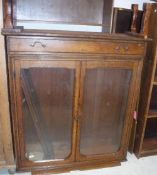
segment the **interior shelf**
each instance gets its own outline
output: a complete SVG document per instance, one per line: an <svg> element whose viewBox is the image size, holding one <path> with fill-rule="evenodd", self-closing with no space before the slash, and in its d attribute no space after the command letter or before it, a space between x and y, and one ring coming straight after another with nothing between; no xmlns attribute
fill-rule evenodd
<svg viewBox="0 0 157 175"><path fill-rule="evenodd" d="M155 72L154 80L153 84L156 85L157 85L157 69Z"/></svg>
<svg viewBox="0 0 157 175"><path fill-rule="evenodd" d="M157 85L157 80L156 78L153 82L153 85Z"/></svg>
<svg viewBox="0 0 157 175"><path fill-rule="evenodd" d="M143 149L141 149L145 152L148 151L157 150L157 137L152 137L154 138L145 138L143 142Z"/></svg>
<svg viewBox="0 0 157 175"><path fill-rule="evenodd" d="M148 119L147 120L147 121L145 133L142 147L142 153L145 154L150 154L150 156L152 152L152 154L157 153L157 118L150 118Z"/></svg>
<svg viewBox="0 0 157 175"><path fill-rule="evenodd" d="M148 118L157 118L157 97L156 99L157 95L157 86L154 86L153 86L151 98L149 109L148 116ZM154 81L156 81L156 85L157 85L157 80Z"/></svg>
<svg viewBox="0 0 157 175"><path fill-rule="evenodd" d="M154 79L154 80L153 84L156 85L157 85L157 74Z"/></svg>
<svg viewBox="0 0 157 175"><path fill-rule="evenodd" d="M153 109L152 109L150 110L149 110L148 114L148 118L157 118L157 110Z"/></svg>

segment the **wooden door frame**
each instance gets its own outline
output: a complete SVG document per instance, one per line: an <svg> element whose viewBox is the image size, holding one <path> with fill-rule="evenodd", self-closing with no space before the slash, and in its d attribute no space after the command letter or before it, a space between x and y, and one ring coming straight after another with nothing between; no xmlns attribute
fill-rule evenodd
<svg viewBox="0 0 157 175"><path fill-rule="evenodd" d="M53 56L49 56L47 57L51 59L44 59L42 60L38 59L34 59L33 55L33 59L30 59L30 55L29 54L29 59L25 56L18 56L14 55L9 57L10 63L10 78L11 86L10 88L12 101L14 101L11 106L12 108L12 117L14 128L13 127L15 143L15 148L17 159L17 169L20 170L29 168L30 170L41 169L41 167L50 166L63 166L63 164L66 164L71 163L75 161L75 155L77 127L77 120L79 91L80 65L80 61L71 60L65 59L67 60L59 60L57 59ZM21 95L18 93L21 93L20 87L20 71L21 67L24 68L39 67L43 68L44 67L50 68L52 67L74 69L76 70L75 75L74 95L73 104L72 135L71 141L72 143L71 148L72 152L70 156L66 159L63 161L49 161L45 163L42 162L40 163L33 162L28 160L25 156L25 151L23 123L22 110L21 106L19 103L21 100ZM35 57L38 57L37 54Z"/></svg>
<svg viewBox="0 0 157 175"><path fill-rule="evenodd" d="M77 151L76 155L77 161L90 161L98 159L106 160L106 159L111 161L116 160L124 160L126 156L128 147L131 130L133 119L134 111L136 107L137 98L140 86L140 79L142 66L143 62L141 60L137 61L131 60L117 60L110 58L109 60L95 61L96 60L90 61L82 61L81 78L81 85L79 103L79 119L78 128L78 132L77 137L78 135L77 144ZM83 107L83 96L84 82L86 69L99 68L97 67L102 68L113 68L122 69L120 68L131 70L132 72L131 81L128 93L127 108L127 112L126 110L124 125L123 129L122 134L121 146L118 152L114 153L101 155L85 156L80 154L80 145L81 133L81 118ZM94 63L95 65L92 64Z"/></svg>
<svg viewBox="0 0 157 175"><path fill-rule="evenodd" d="M16 113L16 109L14 109L14 104L16 107L16 100L15 91L16 87L14 81L15 79L14 74L15 76L14 71L16 70L15 65L15 61L20 60L25 60L29 62L35 60L40 62L43 61L57 60L58 61L68 61L79 62L78 77L78 81L76 86L77 90L77 94L75 97L75 105L77 109L75 112L75 117L76 123L74 133L75 131L76 146L76 158L74 162L65 162L62 164L56 164L55 166L54 162L50 162L37 166L36 164L31 166L27 164L22 164L22 163L21 159L16 159L18 160L17 165L18 165L17 170L30 171L36 171L44 169L46 169L48 165L50 167L47 169L52 169L57 171L57 169L65 169L69 167L71 169L75 169L75 167L84 166L87 164L95 164L96 162L100 162L106 164L107 162L111 162L111 164L116 164L121 161L125 159L130 137L132 121L133 121L132 113L135 109L136 105L136 99L139 89L140 82L141 78L141 71L143 63L142 58L143 57L134 57L134 59L131 58L133 57L108 56L110 57L102 56L94 56L94 57L91 55L78 57L77 55L69 56L68 55L66 56L61 55L60 60L58 56L57 57L50 55L45 57L44 55L32 55L32 59L26 55L9 55L9 60L8 58L9 64L10 80L10 84L12 107L12 118L14 124L14 126L17 121ZM89 61L95 61L99 62L102 61L115 64L116 69L117 67L117 63L121 64L121 66L123 69L127 63L131 64L134 71L134 82L131 89L133 98L130 101L130 110L127 112L129 113L128 122L130 126L125 128L127 129L128 134L124 136L128 139L126 140L125 141L124 148L119 151L119 154L115 154L103 156L97 156L95 159L94 157L87 159L78 159L80 158L78 153L79 149L79 126L79 118L78 118L81 112L80 110L81 104L81 94L84 92L81 92L83 85L84 78L83 77L85 73L83 70L83 65L82 63ZM20 149L18 141L18 137L17 128L14 127L14 138L16 143L18 143L16 147L16 151L17 153Z"/></svg>

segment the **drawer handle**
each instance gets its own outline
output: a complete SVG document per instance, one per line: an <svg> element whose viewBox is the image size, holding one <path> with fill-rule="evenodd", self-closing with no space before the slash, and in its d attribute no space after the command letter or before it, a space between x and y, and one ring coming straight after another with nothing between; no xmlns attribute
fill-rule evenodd
<svg viewBox="0 0 157 175"><path fill-rule="evenodd" d="M126 51L130 50L129 49L129 47L127 46L123 49Z"/></svg>
<svg viewBox="0 0 157 175"><path fill-rule="evenodd" d="M115 48L116 51L120 51L121 50L120 46L118 46Z"/></svg>
<svg viewBox="0 0 157 175"><path fill-rule="evenodd" d="M116 52L120 52L124 51L125 52L129 51L129 47L127 46L117 46L115 49Z"/></svg>
<svg viewBox="0 0 157 175"><path fill-rule="evenodd" d="M40 44L44 49L46 46L46 44L43 44L43 43L39 41L35 41L34 43L29 46L34 47L37 45L35 44Z"/></svg>

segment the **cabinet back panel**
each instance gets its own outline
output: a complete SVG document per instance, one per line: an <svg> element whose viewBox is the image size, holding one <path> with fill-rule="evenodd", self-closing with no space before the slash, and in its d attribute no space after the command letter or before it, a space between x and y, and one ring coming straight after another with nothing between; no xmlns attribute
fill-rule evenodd
<svg viewBox="0 0 157 175"><path fill-rule="evenodd" d="M26 0L13 0L16 5L13 12L14 14L14 21L16 25L24 24L24 22L26 22L24 27L29 27L28 23L32 23L33 26L35 21L37 23L39 22L48 26L53 23L64 24L74 24L89 25L93 26L98 25L104 25L104 32L110 32L111 21L112 15L113 10L112 12L113 1L111 0L43 0ZM40 24L39 27L40 29Z"/></svg>
<svg viewBox="0 0 157 175"><path fill-rule="evenodd" d="M157 87L155 86L154 85L152 92L150 104L150 109L153 110L157 110L157 97L156 99L157 95Z"/></svg>
<svg viewBox="0 0 157 175"><path fill-rule="evenodd" d="M157 137L157 118L150 118L152 119L148 119L147 121L145 133L145 138L150 138Z"/></svg>
<svg viewBox="0 0 157 175"><path fill-rule="evenodd" d="M25 20L41 20L50 21L71 22L82 23L80 22L89 23L97 23L101 24L102 22L103 4L103 0L96 0L98 1L92 0L49 0L45 1L41 0L17 0L17 15L18 19Z"/></svg>

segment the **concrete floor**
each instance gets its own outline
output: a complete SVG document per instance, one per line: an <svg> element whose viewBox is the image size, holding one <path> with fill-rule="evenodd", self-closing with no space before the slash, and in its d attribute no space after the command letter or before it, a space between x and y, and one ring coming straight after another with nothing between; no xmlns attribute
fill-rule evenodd
<svg viewBox="0 0 157 175"><path fill-rule="evenodd" d="M60 175L157 175L157 156L153 156L144 158L142 158L138 160L134 155L128 154L128 161L123 163L122 164L121 166L109 168L100 169L87 171L74 171L70 173L65 173ZM8 175L7 171L5 170L1 170L0 173L0 175ZM21 173L19 174L15 174L18 175L31 175L31 173Z"/></svg>

